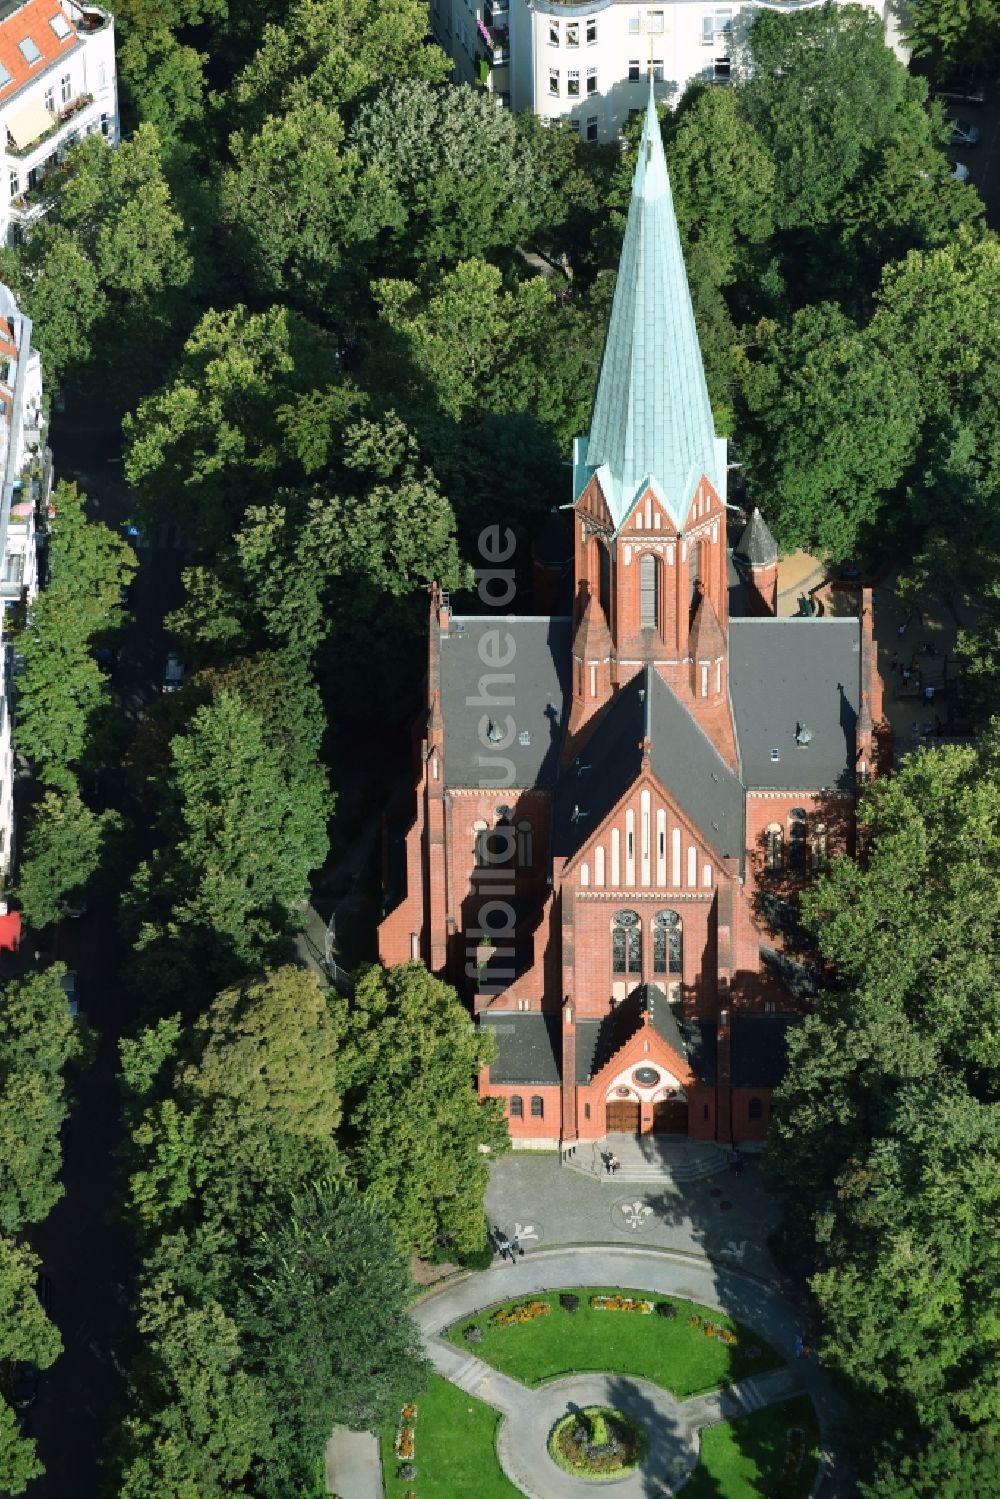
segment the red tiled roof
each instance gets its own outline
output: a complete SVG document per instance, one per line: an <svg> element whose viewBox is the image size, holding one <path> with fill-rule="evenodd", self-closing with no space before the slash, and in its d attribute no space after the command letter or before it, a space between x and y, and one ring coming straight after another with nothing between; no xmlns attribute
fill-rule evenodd
<svg viewBox="0 0 1000 1499"><path fill-rule="evenodd" d="M60 41L49 22L59 16L68 19L57 0L27 0L29 2L0 22L0 62L11 79L0 90L0 105L4 104L32 79L44 71L54 61L77 46L79 39L72 21L67 36ZM30 35L41 55L35 63L29 64L20 49L19 43Z"/></svg>

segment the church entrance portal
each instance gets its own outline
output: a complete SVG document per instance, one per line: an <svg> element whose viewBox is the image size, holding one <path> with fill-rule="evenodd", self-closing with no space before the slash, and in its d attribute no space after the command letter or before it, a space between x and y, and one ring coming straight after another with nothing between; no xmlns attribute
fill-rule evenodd
<svg viewBox="0 0 1000 1499"><path fill-rule="evenodd" d="M640 1130L640 1106L638 1102L622 1101L609 1101L606 1106L606 1133L629 1133L638 1134Z"/></svg>
<svg viewBox="0 0 1000 1499"><path fill-rule="evenodd" d="M653 1103L653 1128L654 1132L688 1134L688 1105L686 1100L676 1098Z"/></svg>

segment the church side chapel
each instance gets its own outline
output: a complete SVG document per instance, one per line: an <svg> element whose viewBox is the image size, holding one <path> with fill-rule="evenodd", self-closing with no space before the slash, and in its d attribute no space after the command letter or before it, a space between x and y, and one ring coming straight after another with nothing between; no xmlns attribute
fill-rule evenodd
<svg viewBox="0 0 1000 1499"><path fill-rule="evenodd" d="M885 729L868 591L862 592L860 617L777 617L777 547L756 509L733 547L727 542L727 443L715 433L655 106L649 100L589 436L573 445L572 613L454 615L440 591L432 598L426 712L416 736L417 781L407 816L386 838L386 914L380 929L380 958L387 965L418 958L469 996L478 1023L495 1034L499 1055L479 1080L482 1093L505 1100L514 1145L548 1147L624 1132L664 1131L726 1143L764 1140L773 1090L784 1072L786 1035L808 997L808 971L786 947L798 891L834 853L852 852L857 788L874 771ZM566 566L555 515L535 555L535 606L553 610Z"/></svg>

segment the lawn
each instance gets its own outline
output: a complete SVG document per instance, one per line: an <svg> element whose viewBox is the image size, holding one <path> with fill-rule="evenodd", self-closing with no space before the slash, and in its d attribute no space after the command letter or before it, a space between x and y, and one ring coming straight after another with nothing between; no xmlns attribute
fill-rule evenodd
<svg viewBox="0 0 1000 1499"><path fill-rule="evenodd" d="M765 1408L736 1421L707 1428L701 1433L701 1461L683 1489L683 1499L752 1499L765 1493L775 1499L807 1499L815 1477L818 1454L818 1428L813 1408L807 1396ZM783 1473L790 1449L789 1432L798 1427L804 1435L802 1460L795 1473Z"/></svg>
<svg viewBox="0 0 1000 1499"><path fill-rule="evenodd" d="M395 1428L382 1431L381 1440L386 1499L400 1499L412 1490L423 1499L462 1499L473 1494L478 1499L522 1499L520 1492L504 1477L495 1454L496 1432L500 1415L439 1376L431 1376L426 1390L416 1398L417 1414L414 1426L416 1480L404 1481L396 1477L401 1464L394 1451Z"/></svg>
<svg viewBox="0 0 1000 1499"><path fill-rule="evenodd" d="M591 1295L617 1294L617 1288L577 1288L581 1306L572 1314L561 1309L558 1292L544 1293L534 1299L550 1304L552 1312L523 1324L501 1328L490 1325L490 1317L499 1307L488 1308L451 1326L444 1335L452 1342L527 1385L536 1385L573 1372L609 1371L647 1378L684 1399L780 1365L784 1361L763 1341L719 1312L670 1297L657 1297L643 1291L625 1291L620 1294L641 1299L670 1302L678 1308L674 1319L631 1312L593 1310L588 1303ZM739 1340L734 1347L687 1324L690 1316L736 1332ZM483 1340L469 1344L462 1334L471 1324L483 1328Z"/></svg>

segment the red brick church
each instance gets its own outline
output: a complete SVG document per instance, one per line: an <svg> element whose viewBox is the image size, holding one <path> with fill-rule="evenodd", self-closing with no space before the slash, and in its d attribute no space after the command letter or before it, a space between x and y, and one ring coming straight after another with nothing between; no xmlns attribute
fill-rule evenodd
<svg viewBox="0 0 1000 1499"><path fill-rule="evenodd" d="M496 1036L498 1056L479 1081L483 1093L505 1099L514 1143L541 1146L601 1138L607 1131L671 1131L722 1142L764 1139L772 1091L785 1070L785 1036L809 990L808 970L783 947L797 892L829 855L852 848L856 787L873 771L883 707L866 591L859 617L776 617L777 548L757 510L731 548L727 538L727 444L715 434L658 123L649 104L589 436L574 443L572 503L544 535L535 567L535 615L507 614L512 536L497 526L481 541L483 614L458 617L440 591L432 599L426 710L417 739L416 792L401 828L387 831L387 913L380 929L380 956L387 965L418 958L468 995L478 1023ZM572 567L572 612L554 613L559 574ZM558 522L568 523L561 557Z"/></svg>

